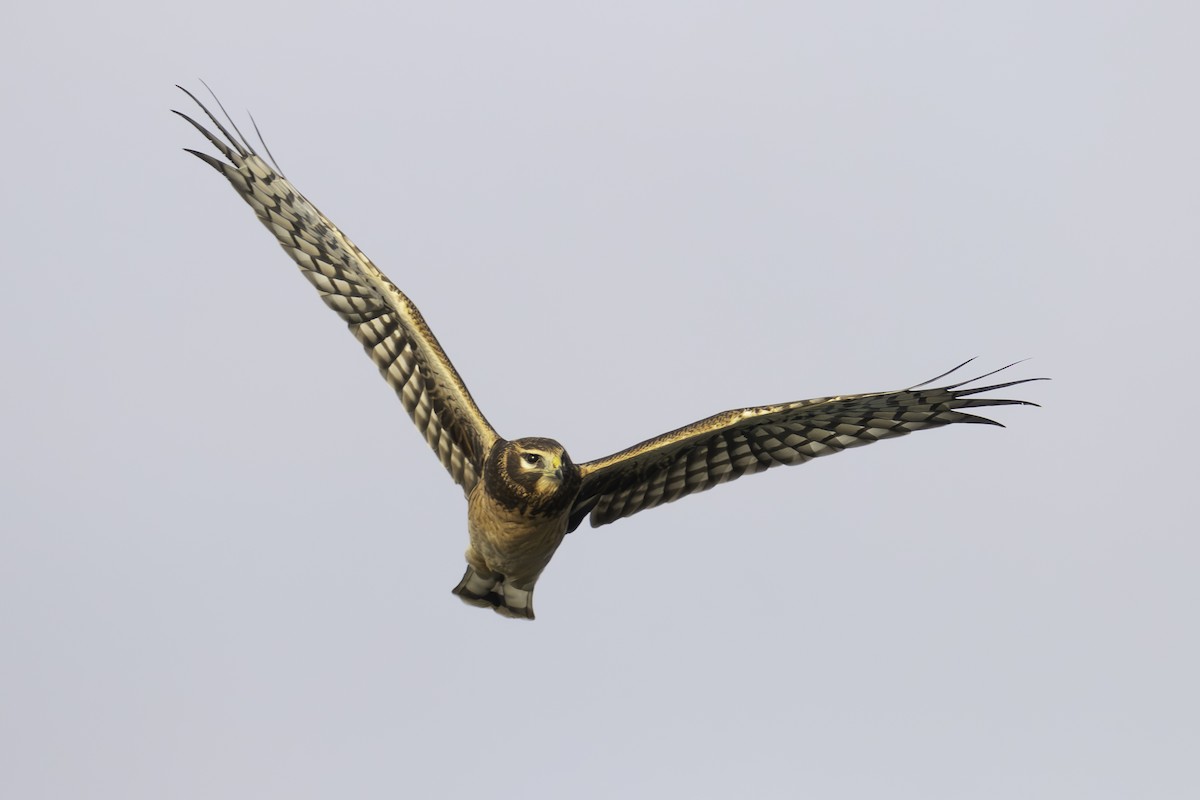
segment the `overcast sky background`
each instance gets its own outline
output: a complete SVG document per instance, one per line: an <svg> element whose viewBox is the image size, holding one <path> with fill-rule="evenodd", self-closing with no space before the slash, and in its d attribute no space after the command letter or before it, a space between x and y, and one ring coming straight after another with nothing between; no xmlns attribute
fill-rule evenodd
<svg viewBox="0 0 1200 800"><path fill-rule="evenodd" d="M1200 546L1195 523L1196 269L1200 257L1196 7L1187 3L726 3L311 3L21 5L0 32L4 119L0 566L0 795L6 798L787 797L852 798L1192 798L1200 796ZM907 386L976 355L980 372L1029 356L1010 376L1055 378L1008 391L1045 407L996 409L1008 427L942 429L755 477L568 539L538 586L536 623L520 623L464 606L449 593L463 571L465 504L366 357L228 185L180 148L206 146L170 109L189 107L173 83L195 87L204 77L241 122L250 108L289 177L418 303L485 412L504 436L551 435L584 461L728 407Z"/></svg>

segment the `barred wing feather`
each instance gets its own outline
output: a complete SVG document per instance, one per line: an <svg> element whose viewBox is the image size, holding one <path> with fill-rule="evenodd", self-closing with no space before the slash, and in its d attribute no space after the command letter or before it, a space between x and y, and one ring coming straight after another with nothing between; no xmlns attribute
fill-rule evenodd
<svg viewBox="0 0 1200 800"><path fill-rule="evenodd" d="M212 143L226 160L188 149L223 175L250 206L319 293L323 301L343 319L360 342L453 479L469 493L481 473L483 459L498 436L481 412L415 305L325 216L249 146L240 133L235 138L201 102L184 89L221 133L223 140L186 114L176 111Z"/></svg>
<svg viewBox="0 0 1200 800"><path fill-rule="evenodd" d="M960 365L949 372L905 390L821 398L727 411L646 441L602 459L580 464L584 483L571 515L570 530L574 530L589 513L593 528L769 468L803 463L811 459L924 429L959 423L1001 424L961 409L1008 405L1037 405L1026 401L972 397L980 393L1041 379L1031 378L975 388L960 388L1000 371L956 384L932 389L919 388L964 366Z"/></svg>

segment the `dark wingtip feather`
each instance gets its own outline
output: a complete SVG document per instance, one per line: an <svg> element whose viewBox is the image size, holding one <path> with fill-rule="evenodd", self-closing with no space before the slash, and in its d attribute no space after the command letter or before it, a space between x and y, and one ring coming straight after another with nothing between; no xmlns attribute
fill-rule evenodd
<svg viewBox="0 0 1200 800"><path fill-rule="evenodd" d="M961 408L984 407L1014 405L1037 405L1029 401L1013 399L987 398L980 398L962 399L961 396L957 396L946 404L954 408Z"/></svg>
<svg viewBox="0 0 1200 800"><path fill-rule="evenodd" d="M936 376L914 385L907 388L910 390L921 388L950 375L967 365L975 361L978 357L971 357L958 365Z"/></svg>
<svg viewBox="0 0 1200 800"><path fill-rule="evenodd" d="M270 150L253 116L247 112L255 132L269 159L276 172L282 177L286 177L280 167L277 161Z"/></svg>
<svg viewBox="0 0 1200 800"><path fill-rule="evenodd" d="M224 176L227 169L231 169L227 164L203 152L187 148L183 148L184 151L192 154L211 166Z"/></svg>
<svg viewBox="0 0 1200 800"><path fill-rule="evenodd" d="M958 390L958 387L972 381L968 381L951 386L943 387L954 392L957 397L963 397L990 391L1001 389L1032 382L1050 380L1049 378L1040 377L1030 378L1021 379L984 386ZM987 377L986 375L979 378Z"/></svg>
<svg viewBox="0 0 1200 800"><path fill-rule="evenodd" d="M966 424L979 424L990 425L1004 428L1006 426L1002 423L993 419L977 415L969 414L962 414L960 419L955 420L955 424L961 423Z"/></svg>
<svg viewBox="0 0 1200 800"><path fill-rule="evenodd" d="M1029 359L1022 359L1011 363L978 376L944 387L947 389L956 389L961 386L978 381L991 376L997 374L1025 361Z"/></svg>

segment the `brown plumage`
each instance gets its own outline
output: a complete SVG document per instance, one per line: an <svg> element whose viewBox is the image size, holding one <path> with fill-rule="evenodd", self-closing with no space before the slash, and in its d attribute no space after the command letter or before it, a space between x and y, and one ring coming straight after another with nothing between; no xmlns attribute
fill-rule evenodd
<svg viewBox="0 0 1200 800"><path fill-rule="evenodd" d="M468 570L453 591L466 603L491 608L506 616L533 619L533 586L564 538L588 516L595 527L753 473L928 428L958 423L1000 424L963 409L1034 403L974 395L1039 379L1025 379L972 388L964 387L999 370L969 381L926 390L927 382L898 391L830 397L727 411L651 439L604 458L576 465L557 441L543 438L503 439L487 421L414 304L327 218L251 148L239 131L236 137L189 92L224 139L178 110L226 159L188 150L225 176L294 260L326 304L348 324L444 466L468 496Z"/></svg>

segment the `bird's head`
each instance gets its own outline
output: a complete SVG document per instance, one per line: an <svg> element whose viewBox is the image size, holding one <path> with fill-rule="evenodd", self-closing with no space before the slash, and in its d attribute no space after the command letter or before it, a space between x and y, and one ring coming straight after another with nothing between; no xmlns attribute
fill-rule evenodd
<svg viewBox="0 0 1200 800"><path fill-rule="evenodd" d="M560 443L551 439L536 437L530 437L497 443L485 466L484 474L485 486L494 497L507 505L524 507L537 514L558 513L572 502L580 487L580 472Z"/></svg>

